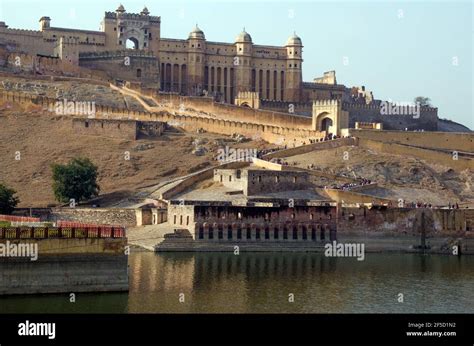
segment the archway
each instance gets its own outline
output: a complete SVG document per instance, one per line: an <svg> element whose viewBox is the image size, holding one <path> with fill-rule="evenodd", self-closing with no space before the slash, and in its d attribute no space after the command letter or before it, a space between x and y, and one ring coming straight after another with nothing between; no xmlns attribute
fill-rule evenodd
<svg viewBox="0 0 474 346"><path fill-rule="evenodd" d="M127 49L131 49L138 50L139 48L139 42L136 38L132 37L131 37L126 40L126 47Z"/></svg>
<svg viewBox="0 0 474 346"><path fill-rule="evenodd" d="M326 117L322 119L321 124L321 130L325 131L330 132L330 128L333 126L333 122L331 118L327 117Z"/></svg>
<svg viewBox="0 0 474 346"><path fill-rule="evenodd" d="M331 126L333 130L334 128L336 123L334 114L331 113L326 111L322 111L324 112L319 113L315 119L316 130L321 131L331 132Z"/></svg>

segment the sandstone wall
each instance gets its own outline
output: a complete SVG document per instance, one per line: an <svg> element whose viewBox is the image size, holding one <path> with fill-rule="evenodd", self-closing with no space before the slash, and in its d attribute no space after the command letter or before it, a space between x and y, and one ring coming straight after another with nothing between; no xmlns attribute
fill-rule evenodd
<svg viewBox="0 0 474 346"><path fill-rule="evenodd" d="M137 122L132 120L121 120L89 119L77 118L72 120L72 126L76 135L92 135L116 138L121 138L131 140L136 140L138 132Z"/></svg>
<svg viewBox="0 0 474 346"><path fill-rule="evenodd" d="M406 156L410 156L425 160L432 163L446 166L456 170L470 169L474 170L474 159L458 156L458 160L454 160L452 154L439 151L419 148L395 143L386 143L379 141L364 139L359 139L358 142L360 147L366 148L385 153Z"/></svg>
<svg viewBox="0 0 474 346"><path fill-rule="evenodd" d="M295 156L317 150L323 150L335 148L339 147L344 146L356 145L356 140L353 138L343 138L335 140L320 142L318 142L284 150L279 151L265 155L264 158L267 160L274 158L279 158Z"/></svg>
<svg viewBox="0 0 474 346"><path fill-rule="evenodd" d="M118 225L128 227L136 226L137 224L136 209L104 208L65 208L53 208L49 217L50 221L64 220L65 221L74 221L88 223L114 225Z"/></svg>
<svg viewBox="0 0 474 346"><path fill-rule="evenodd" d="M388 131L359 130L351 129L350 132L353 136L360 138L372 140L397 143L426 148L459 151L474 153L474 133L470 133L432 132L393 131Z"/></svg>
<svg viewBox="0 0 474 346"><path fill-rule="evenodd" d="M423 107L420 110L420 115L418 119L413 118L413 115L382 115L380 111L380 106L374 105L343 103L343 110L349 111L349 128L355 128L355 122L364 122L383 123L383 128L389 130L405 130L406 127L409 130L423 129L429 131L436 131L438 122L437 112L437 108Z"/></svg>

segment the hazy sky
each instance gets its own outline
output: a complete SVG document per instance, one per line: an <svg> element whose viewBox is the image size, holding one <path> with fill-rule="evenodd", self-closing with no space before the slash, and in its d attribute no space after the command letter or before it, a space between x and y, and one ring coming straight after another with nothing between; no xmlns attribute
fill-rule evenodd
<svg viewBox="0 0 474 346"><path fill-rule="evenodd" d="M213 41L232 42L244 26L256 44L283 45L294 30L303 40L303 80L309 81L329 70L336 70L337 82L348 86L365 85L367 90L373 90L375 98L396 101L412 101L415 96L430 97L434 106L439 108L438 116L448 118L474 129L473 64L474 48L473 1L309 1L202 1L140 0L122 2L128 12L140 13L145 3L152 15L161 15L162 37L175 38L185 38L196 23L205 33L207 39ZM40 16L47 15L51 17L53 26L98 30L105 11L115 11L120 1L96 0L67 1L47 0L38 1L24 0L0 0L0 19L13 28L38 29Z"/></svg>

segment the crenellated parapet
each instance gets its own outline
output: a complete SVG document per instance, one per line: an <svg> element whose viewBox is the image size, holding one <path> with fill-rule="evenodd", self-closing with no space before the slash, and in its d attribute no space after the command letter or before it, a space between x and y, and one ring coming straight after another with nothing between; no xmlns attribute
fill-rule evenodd
<svg viewBox="0 0 474 346"><path fill-rule="evenodd" d="M95 59L114 58L137 57L151 58L155 58L154 52L150 51L142 50L117 50L115 51L91 52L83 52L79 54L80 59Z"/></svg>
<svg viewBox="0 0 474 346"><path fill-rule="evenodd" d="M125 13L117 14L116 12L112 12L108 11L109 12L105 12L105 18L108 19L116 19L121 18L119 19L136 20L146 20L153 23L160 23L162 17L158 16L151 16L142 14L132 13Z"/></svg>

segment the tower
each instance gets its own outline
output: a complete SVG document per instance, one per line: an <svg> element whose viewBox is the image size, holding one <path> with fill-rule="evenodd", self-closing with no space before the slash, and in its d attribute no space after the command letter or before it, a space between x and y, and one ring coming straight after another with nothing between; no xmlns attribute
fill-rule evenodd
<svg viewBox="0 0 474 346"><path fill-rule="evenodd" d="M251 36L246 32L244 27L242 32L236 37L235 43L236 51L236 55L234 59L235 77L235 81L236 93L243 91L250 91L251 81L252 52L253 45Z"/></svg>
<svg viewBox="0 0 474 346"><path fill-rule="evenodd" d="M50 21L51 21L50 17L46 16L42 16L39 21L40 25L40 31L42 31L46 29L50 28Z"/></svg>
<svg viewBox="0 0 474 346"><path fill-rule="evenodd" d="M303 47L301 39L294 33L287 41L285 46L287 51L286 67L286 71L285 94L284 92L285 101L294 102L300 101L302 82L302 49Z"/></svg>
<svg viewBox="0 0 474 346"><path fill-rule="evenodd" d="M188 37L188 72L183 74L189 79L182 84L187 84L187 95L200 95L204 88L204 81L206 41L203 31L196 25L194 29L190 33Z"/></svg>
<svg viewBox="0 0 474 346"><path fill-rule="evenodd" d="M115 12L106 12L102 25L102 29L105 33L106 37L106 50L121 50L127 48L127 40L133 44L133 49L152 51L158 56L160 36L160 27L161 19L157 16L151 16L149 11L146 6L139 14L126 12L124 6L120 5Z"/></svg>

